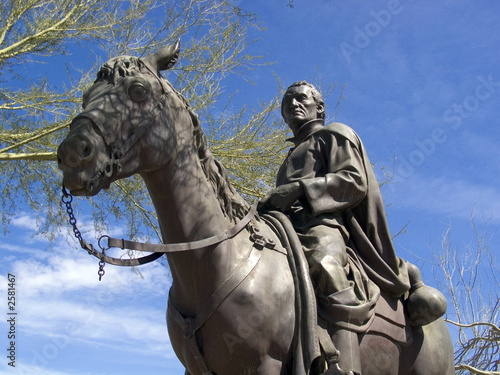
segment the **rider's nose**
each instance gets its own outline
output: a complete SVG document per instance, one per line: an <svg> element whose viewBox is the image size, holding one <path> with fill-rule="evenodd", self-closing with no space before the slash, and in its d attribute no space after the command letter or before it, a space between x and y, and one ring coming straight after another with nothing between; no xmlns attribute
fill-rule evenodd
<svg viewBox="0 0 500 375"><path fill-rule="evenodd" d="M292 107L296 107L299 106L299 102L294 98L293 97L291 104Z"/></svg>

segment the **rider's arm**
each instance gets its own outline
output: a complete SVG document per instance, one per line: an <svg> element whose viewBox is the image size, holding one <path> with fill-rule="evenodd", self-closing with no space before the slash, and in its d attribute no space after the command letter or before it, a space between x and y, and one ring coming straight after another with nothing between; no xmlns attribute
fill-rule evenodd
<svg viewBox="0 0 500 375"><path fill-rule="evenodd" d="M318 144L326 170L325 176L306 179L300 181L307 199L314 214L339 211L353 207L360 203L365 197L367 193L367 178L362 155L357 145L347 138L332 134L318 139Z"/></svg>

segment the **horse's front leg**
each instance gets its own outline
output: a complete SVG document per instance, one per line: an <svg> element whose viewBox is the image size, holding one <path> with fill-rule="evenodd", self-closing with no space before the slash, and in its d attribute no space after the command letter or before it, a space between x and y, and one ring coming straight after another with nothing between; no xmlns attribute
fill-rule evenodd
<svg viewBox="0 0 500 375"><path fill-rule="evenodd" d="M252 374L261 375L284 375L288 373L286 364L279 360L275 359L270 356L263 359L259 366Z"/></svg>

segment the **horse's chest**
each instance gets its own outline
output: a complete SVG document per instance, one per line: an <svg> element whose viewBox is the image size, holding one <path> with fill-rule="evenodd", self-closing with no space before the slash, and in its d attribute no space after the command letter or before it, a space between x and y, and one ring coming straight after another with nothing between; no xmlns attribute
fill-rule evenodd
<svg viewBox="0 0 500 375"><path fill-rule="evenodd" d="M191 319L176 318L175 308L170 303L167 321L171 343L178 357L191 374L201 374L207 370L217 374L251 374L263 365L262 360L268 357L281 358L285 362L293 337L295 316L294 315L294 300L293 281L284 256L274 251L265 250L260 262L252 271L209 317L194 333Z"/></svg>

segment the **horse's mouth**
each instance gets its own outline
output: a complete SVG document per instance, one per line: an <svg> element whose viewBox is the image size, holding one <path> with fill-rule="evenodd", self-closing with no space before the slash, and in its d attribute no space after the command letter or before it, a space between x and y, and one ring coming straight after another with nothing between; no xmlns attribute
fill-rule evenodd
<svg viewBox="0 0 500 375"><path fill-rule="evenodd" d="M86 189L79 189L77 190L73 189L69 189L70 193L74 196L88 196Z"/></svg>
<svg viewBox="0 0 500 375"><path fill-rule="evenodd" d="M94 178L88 181L83 181L85 180L79 178L77 179L73 178L76 176L63 176L63 184L70 192L74 196L86 196L88 197L97 195L101 190L109 188L109 183L105 183L102 178L98 179Z"/></svg>
<svg viewBox="0 0 500 375"><path fill-rule="evenodd" d="M86 184L73 184L69 182L66 178L63 178L63 186L67 189L68 189L72 196L91 196L96 195L98 191L89 191Z"/></svg>

